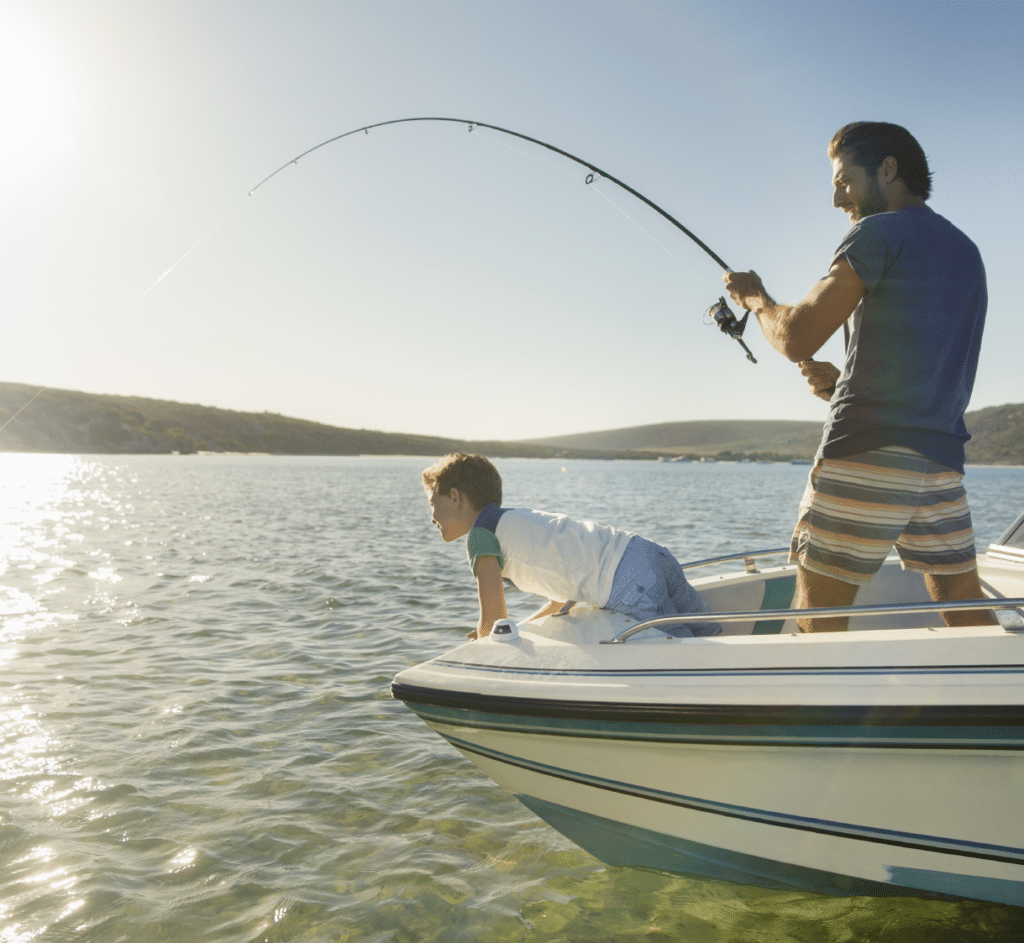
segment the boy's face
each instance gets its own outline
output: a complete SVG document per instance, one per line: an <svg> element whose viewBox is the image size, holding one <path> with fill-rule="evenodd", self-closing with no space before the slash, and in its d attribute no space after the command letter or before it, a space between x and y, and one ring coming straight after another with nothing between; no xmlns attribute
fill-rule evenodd
<svg viewBox="0 0 1024 943"><path fill-rule="evenodd" d="M446 542L450 542L468 534L479 512L471 503L463 492L453 488L447 494L434 490L428 499L432 512L431 522L439 529L442 539Z"/></svg>

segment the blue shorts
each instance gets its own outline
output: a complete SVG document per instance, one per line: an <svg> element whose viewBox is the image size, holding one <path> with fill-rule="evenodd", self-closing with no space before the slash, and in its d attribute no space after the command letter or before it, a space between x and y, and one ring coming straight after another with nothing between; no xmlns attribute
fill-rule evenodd
<svg viewBox="0 0 1024 943"><path fill-rule="evenodd" d="M644 621L672 615L708 611L706 604L686 579L680 564L666 548L639 536L632 536L616 569L610 596L604 607L638 621ZM659 630L675 637L706 636L716 635L722 630L718 624L701 622L674 626L662 626Z"/></svg>

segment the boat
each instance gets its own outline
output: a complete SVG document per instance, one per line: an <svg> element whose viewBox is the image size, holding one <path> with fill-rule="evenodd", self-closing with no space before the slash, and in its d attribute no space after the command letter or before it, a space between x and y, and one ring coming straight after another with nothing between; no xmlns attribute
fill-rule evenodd
<svg viewBox="0 0 1024 943"><path fill-rule="evenodd" d="M783 550L751 552L689 564L689 576L723 628L717 637L675 638L661 631L664 624L704 618L694 615L637 624L609 611L583 606L521 626L498 624L493 634L397 674L391 692L489 777L550 825L606 864L839 896L867 895L980 900L1024 907L1024 616L1024 519L1023 515L978 559L986 606L996 612L1000 625L947 628L940 610L979 608L979 602L933 604L919 574L903 571L893 556L847 609L812 610L803 615L851 615L848 633L800 634L794 620L795 565L772 559Z"/></svg>

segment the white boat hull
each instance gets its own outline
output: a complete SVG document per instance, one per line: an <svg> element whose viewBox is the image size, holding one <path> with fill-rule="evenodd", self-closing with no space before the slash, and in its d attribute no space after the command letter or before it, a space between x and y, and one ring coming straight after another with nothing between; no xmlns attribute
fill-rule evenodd
<svg viewBox="0 0 1024 943"><path fill-rule="evenodd" d="M918 893L989 899L1024 906L1024 862L1019 835L1007 834L1006 823L1021 816L1002 785L1024 777L1021 758L998 753L924 751L915 753L874 749L704 746L601 741L598 745L574 738L472 731L454 725L430 724L483 771L552 826L609 865L652 868L778 888L799 888L840 895ZM950 763L962 766L966 760L974 774L954 782L949 775ZM893 782L905 779L918 783L918 791L893 790ZM950 809L967 810L950 822Z"/></svg>
<svg viewBox="0 0 1024 943"><path fill-rule="evenodd" d="M823 635L753 635L600 645L629 624L602 610L585 610L562 620L548 620L509 643L473 643L397 676L392 691L471 761L553 827L608 864L648 868L777 888L802 889L837 895L905 895L979 899L1024 906L1024 667L1024 634L992 627L953 629L940 625ZM1024 566L1001 560L989 576L1010 590L1024 585ZM737 580L737 584L781 579L782 569Z"/></svg>

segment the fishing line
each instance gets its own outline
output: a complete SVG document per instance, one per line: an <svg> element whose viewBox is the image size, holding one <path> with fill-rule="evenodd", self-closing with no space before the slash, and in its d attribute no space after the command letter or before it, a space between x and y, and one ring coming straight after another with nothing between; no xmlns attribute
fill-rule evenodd
<svg viewBox="0 0 1024 943"><path fill-rule="evenodd" d="M464 124L470 133L479 128L486 128L524 140L561 155L590 170L584 181L588 185L601 178L607 179L646 204L670 222L704 251L726 272L732 271L730 266L694 233L657 204L627 184L593 164L567 151L533 137L492 124L462 118L425 116L389 120L360 127L332 137L299 154L266 177L249 191L250 198L261 187L282 171L320 148L361 132L368 136L370 130L391 125L418 122L442 122ZM749 317L749 310L741 320L737 320L722 297L707 311L722 332L740 343L752 363L757 361L741 339ZM613 202L608 200L668 254L698 277L655 238Z"/></svg>
<svg viewBox="0 0 1024 943"><path fill-rule="evenodd" d="M233 215L239 211L244 203L230 211L176 261L118 315L113 318L99 333L100 337L109 330L138 304L161 282L166 278L193 252L215 232Z"/></svg>
<svg viewBox="0 0 1024 943"><path fill-rule="evenodd" d="M42 393L51 388L49 387L42 387L19 409L5 422L0 427L0 432L3 432L11 422L12 422L34 402Z"/></svg>
<svg viewBox="0 0 1024 943"><path fill-rule="evenodd" d="M368 135L370 130L390 125L415 122L443 122L464 124L471 133L477 127L483 127L513 136L538 145L561 155L587 168L591 173L585 182L590 183L598 177L606 178L645 203L674 225L712 258L726 271L731 271L730 266L693 232L651 200L627 184L593 164L560 148L524 134L491 124L466 119L447 117L412 117L381 122L360 127L328 139L294 157L265 178L249 191L250 196L283 170L317 150L342 139L361 132Z"/></svg>
<svg viewBox="0 0 1024 943"><path fill-rule="evenodd" d="M689 229L651 200L627 184L593 164L558 147L509 129L487 123L452 117L428 117L424 116L390 120L360 127L328 139L297 155L258 183L248 193L249 198L261 187L282 171L318 149L362 131L366 136L373 129L391 125L415 122L442 122L464 124L470 132L482 127L524 140L561 155L589 170L584 182L589 185L602 178L609 180L650 207L671 223L706 253L726 272L731 270L727 263ZM231 210L98 333L100 337L121 320L208 238L237 210ZM751 361L756 362L741 339L747 316L738 322L722 299L708 310L719 328L742 345ZM670 256L699 278L693 271L599 189L596 191ZM45 391L54 388L46 386L39 389L32 398L0 426L0 433ZM480 135L492 143L508 146L485 135ZM538 159L515 148L508 148L532 159ZM552 169L559 169L540 161Z"/></svg>
<svg viewBox="0 0 1024 943"><path fill-rule="evenodd" d="M520 149L475 130L474 137L491 143L509 150L525 158L539 163L548 169L559 173L569 178L578 183L579 177L569 171L551 164L547 161L543 160L537 155L530 154Z"/></svg>
<svg viewBox="0 0 1024 943"><path fill-rule="evenodd" d="M647 230L613 201L597 186L592 186L592 189L596 192L629 221L648 237L653 242L675 261L683 267L693 275L696 280L701 281L701 277L691 268L684 262L676 256Z"/></svg>
<svg viewBox="0 0 1024 943"><path fill-rule="evenodd" d="M593 189L614 208L649 238L668 255L694 276L698 281L702 280L700 276L684 262L676 256L654 236L602 191L596 184L600 178L595 178L589 182ZM475 137L486 141L509 150L523 157L539 163L546 168L564 175L577 182L579 179L577 175L547 162L536 156L479 132L475 132Z"/></svg>
<svg viewBox="0 0 1024 943"><path fill-rule="evenodd" d="M235 209L231 210L203 236L183 254L161 275L117 315L95 334L94 338L102 337L130 312L137 305L160 283L166 278L194 251L225 223L231 216L236 214L246 204L242 200ZM43 393L56 387L43 386L37 390L35 394L0 426L1 433Z"/></svg>

